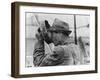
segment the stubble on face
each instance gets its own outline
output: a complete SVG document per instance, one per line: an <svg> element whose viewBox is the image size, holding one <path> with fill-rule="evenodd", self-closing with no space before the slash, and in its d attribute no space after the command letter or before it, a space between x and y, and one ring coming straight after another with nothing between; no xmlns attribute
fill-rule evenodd
<svg viewBox="0 0 100 80"><path fill-rule="evenodd" d="M61 45L63 40L62 35L62 33L53 33L52 39L54 43L55 46L60 45Z"/></svg>

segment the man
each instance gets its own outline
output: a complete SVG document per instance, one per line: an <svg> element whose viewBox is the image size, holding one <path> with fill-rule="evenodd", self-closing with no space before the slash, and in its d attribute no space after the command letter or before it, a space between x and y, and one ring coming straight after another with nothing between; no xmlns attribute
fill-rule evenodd
<svg viewBox="0 0 100 80"><path fill-rule="evenodd" d="M65 22L58 19L55 19L53 24L51 28L48 24L44 25L47 26L47 25L49 26L47 30L47 33L43 35L44 34L39 34L40 36L36 38L38 39L36 43L34 49L35 47L33 57L33 62L35 66L50 66L65 65L73 65L81 63L78 61L80 61L79 58L80 53L77 51L79 51L77 47L69 37L69 36L71 32L69 29L69 27L68 23ZM45 50L44 44L44 40L49 44L54 43L55 46L53 50L52 49L52 53L49 52L49 54L46 54L44 48ZM39 29L38 32L41 32Z"/></svg>

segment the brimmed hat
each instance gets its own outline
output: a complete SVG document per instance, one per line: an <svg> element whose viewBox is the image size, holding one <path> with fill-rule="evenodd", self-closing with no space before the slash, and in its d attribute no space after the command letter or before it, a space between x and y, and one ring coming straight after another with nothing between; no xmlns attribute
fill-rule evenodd
<svg viewBox="0 0 100 80"><path fill-rule="evenodd" d="M54 21L52 26L49 30L49 31L54 32L58 32L59 34L59 32L69 35L72 31L69 30L69 24L56 18Z"/></svg>

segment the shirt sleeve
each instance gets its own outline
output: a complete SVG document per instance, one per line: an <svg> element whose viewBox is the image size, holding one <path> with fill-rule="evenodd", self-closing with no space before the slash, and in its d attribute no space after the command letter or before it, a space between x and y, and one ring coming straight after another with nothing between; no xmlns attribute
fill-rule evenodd
<svg viewBox="0 0 100 80"><path fill-rule="evenodd" d="M58 46L55 48L54 49L53 54L49 54L45 56L47 57L45 57L40 65L43 66L51 66L58 65L63 62L64 52L63 48Z"/></svg>
<svg viewBox="0 0 100 80"><path fill-rule="evenodd" d="M53 66L58 64L62 62L61 57L59 59L59 55L54 53L58 52L56 51L52 54L45 54L44 48L44 44L40 42L36 42L34 49L33 58L34 67L35 66Z"/></svg>
<svg viewBox="0 0 100 80"><path fill-rule="evenodd" d="M74 61L73 61L75 65L80 64L80 51L78 46L77 45L73 45L73 51L72 56Z"/></svg>
<svg viewBox="0 0 100 80"><path fill-rule="evenodd" d="M34 48L33 57L33 62L34 66L39 66L45 56L46 56L44 52L44 43L39 41L38 40L35 44Z"/></svg>
<svg viewBox="0 0 100 80"><path fill-rule="evenodd" d="M62 46L64 48L65 54L65 64L69 65L73 65L71 64L75 65L80 64L80 60L79 56L80 58L80 53L78 48L77 45L73 44L70 44Z"/></svg>

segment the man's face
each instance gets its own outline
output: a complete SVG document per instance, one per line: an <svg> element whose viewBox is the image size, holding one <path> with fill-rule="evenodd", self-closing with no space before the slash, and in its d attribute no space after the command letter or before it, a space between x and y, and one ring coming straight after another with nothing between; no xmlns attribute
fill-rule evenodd
<svg viewBox="0 0 100 80"><path fill-rule="evenodd" d="M53 32L52 35L52 39L55 45L56 46L61 44L63 39L62 37L63 35L64 34L60 33Z"/></svg>

